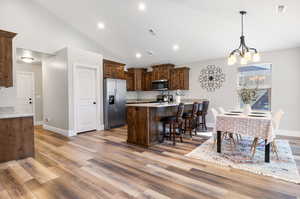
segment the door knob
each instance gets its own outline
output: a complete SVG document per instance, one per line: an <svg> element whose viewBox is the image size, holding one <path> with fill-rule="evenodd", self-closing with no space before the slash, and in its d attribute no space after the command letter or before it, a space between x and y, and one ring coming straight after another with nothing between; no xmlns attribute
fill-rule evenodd
<svg viewBox="0 0 300 199"><path fill-rule="evenodd" d="M96 104L96 102L93 102L93 104Z"/></svg>
<svg viewBox="0 0 300 199"><path fill-rule="evenodd" d="M29 98L29 100L32 100L32 98Z"/></svg>
<svg viewBox="0 0 300 199"><path fill-rule="evenodd" d="M31 100L29 103L30 104L32 104Z"/></svg>

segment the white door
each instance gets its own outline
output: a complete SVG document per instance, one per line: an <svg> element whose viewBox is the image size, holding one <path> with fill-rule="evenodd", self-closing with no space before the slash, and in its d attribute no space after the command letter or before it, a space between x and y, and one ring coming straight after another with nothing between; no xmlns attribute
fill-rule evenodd
<svg viewBox="0 0 300 199"><path fill-rule="evenodd" d="M77 125L76 123L77 129L77 133L80 132L84 132L94 130L97 128L97 116L96 93L96 69L85 68L77 67L76 70L76 91L75 91L77 98L75 103L78 103L76 104L77 110Z"/></svg>
<svg viewBox="0 0 300 199"><path fill-rule="evenodd" d="M34 74L31 72L25 72L17 71L16 76L17 97L17 106L16 108L18 112L27 113L34 113Z"/></svg>

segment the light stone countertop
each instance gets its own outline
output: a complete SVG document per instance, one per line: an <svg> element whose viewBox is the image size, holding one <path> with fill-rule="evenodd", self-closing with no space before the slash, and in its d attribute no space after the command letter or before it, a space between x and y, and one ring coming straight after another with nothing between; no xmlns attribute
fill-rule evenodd
<svg viewBox="0 0 300 199"><path fill-rule="evenodd" d="M132 104L128 104L125 106L130 107L155 107L153 108L168 107L177 106L180 104L176 103L172 102L173 103L144 103ZM200 99L197 99L193 100L182 100L182 104L183 103L186 105L191 105L195 102L201 102L204 100Z"/></svg>
<svg viewBox="0 0 300 199"><path fill-rule="evenodd" d="M35 115L32 113L18 113L14 112L16 113L0 113L0 119L10 119L15 118L28 117L32 117Z"/></svg>

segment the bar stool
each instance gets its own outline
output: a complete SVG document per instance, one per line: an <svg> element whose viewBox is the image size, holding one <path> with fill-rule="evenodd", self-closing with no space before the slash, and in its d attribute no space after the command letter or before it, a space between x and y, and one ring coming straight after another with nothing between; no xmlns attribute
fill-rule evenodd
<svg viewBox="0 0 300 199"><path fill-rule="evenodd" d="M173 145L177 144L176 143L176 136L179 137L180 137L180 141L183 142L183 135L182 137L183 129L183 120L184 104L182 103L180 103L178 107L178 110L176 116L171 116L165 117L161 119L161 122L163 122L163 134L161 142L163 142L165 138L171 139L172 137L173 139ZM167 134L166 130L166 126L169 125L169 134Z"/></svg>
<svg viewBox="0 0 300 199"><path fill-rule="evenodd" d="M203 129L206 131L207 131L206 118L207 113L208 111L209 105L209 101L203 101L202 104L202 108L200 109L198 109L197 116L197 128L201 127Z"/></svg>
<svg viewBox="0 0 300 199"><path fill-rule="evenodd" d="M200 103L195 102L193 105L192 112L188 113L184 113L183 116L183 118L185 122L184 129L184 133L189 132L191 137L192 137L192 132L195 131L195 135L197 135L197 130L196 130L197 125L196 122L197 124L196 118L197 120L197 115L199 104Z"/></svg>

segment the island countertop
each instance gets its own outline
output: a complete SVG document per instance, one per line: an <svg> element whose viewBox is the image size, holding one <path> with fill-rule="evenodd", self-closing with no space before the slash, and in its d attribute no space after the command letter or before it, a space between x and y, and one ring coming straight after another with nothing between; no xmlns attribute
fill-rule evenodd
<svg viewBox="0 0 300 199"><path fill-rule="evenodd" d="M145 103L129 104L125 105L128 107L149 107L156 108L165 107L169 107L178 106L179 104L174 102L168 103L169 102L166 102L162 103ZM184 103L186 105L191 105L195 102L199 102L200 103L206 99L185 99L180 102Z"/></svg>
<svg viewBox="0 0 300 199"><path fill-rule="evenodd" d="M11 113L0 113L0 119L6 119L17 118L28 117L32 117L35 115L32 113L20 113L15 112Z"/></svg>

